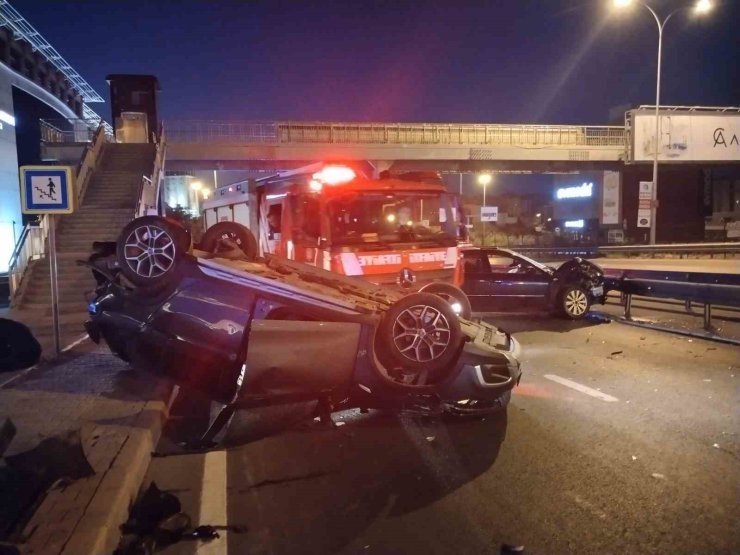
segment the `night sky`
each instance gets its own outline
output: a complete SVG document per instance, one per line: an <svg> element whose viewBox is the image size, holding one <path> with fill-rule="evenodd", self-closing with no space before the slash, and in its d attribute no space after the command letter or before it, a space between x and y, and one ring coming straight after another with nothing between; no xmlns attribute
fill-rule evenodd
<svg viewBox="0 0 740 555"><path fill-rule="evenodd" d="M656 24L646 10L636 5L629 13L613 14L610 0L516 0L424 2L420 1L295 1L291 2L99 1L10 0L102 96L107 97L106 73L152 73L162 85L161 112L164 119L313 120L607 124L610 109L628 104L654 103L657 42ZM687 12L675 16L668 24L664 40L663 105L740 105L740 0L725 0L708 16L698 20ZM663 13L690 3L677 0L650 0ZM108 105L93 104L93 109L110 119Z"/></svg>

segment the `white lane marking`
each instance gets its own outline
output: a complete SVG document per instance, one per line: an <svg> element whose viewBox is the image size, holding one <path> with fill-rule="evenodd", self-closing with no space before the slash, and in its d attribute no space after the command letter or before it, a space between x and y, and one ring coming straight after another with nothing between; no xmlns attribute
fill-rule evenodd
<svg viewBox="0 0 740 555"><path fill-rule="evenodd" d="M15 381L37 367L37 365L34 365L21 371L17 374L4 381L0 383L0 389L1 389Z"/></svg>
<svg viewBox="0 0 740 555"><path fill-rule="evenodd" d="M602 400L606 402L617 402L619 399L568 379L552 374L544 374L545 378L580 392Z"/></svg>
<svg viewBox="0 0 740 555"><path fill-rule="evenodd" d="M83 342L88 339L89 339L89 337L87 333L85 333L79 338L68 345L61 350L63 352L69 351L70 350Z"/></svg>
<svg viewBox="0 0 740 555"><path fill-rule="evenodd" d="M206 452L204 459L202 487L201 491L200 510L198 525L228 526L227 501L227 450ZM228 533L226 529L219 529L218 533L220 537L209 542L198 542L197 555L228 555Z"/></svg>

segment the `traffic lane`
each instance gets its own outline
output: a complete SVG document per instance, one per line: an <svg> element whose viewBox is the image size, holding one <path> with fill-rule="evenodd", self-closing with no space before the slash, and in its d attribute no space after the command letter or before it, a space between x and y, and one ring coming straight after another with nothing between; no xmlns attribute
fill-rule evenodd
<svg viewBox="0 0 740 555"><path fill-rule="evenodd" d="M351 420L336 433L328 432L318 444L316 435L283 435L230 452L230 485L242 491L229 497L229 514L246 514L262 533L259 538L242 536L235 547L257 553L381 553L452 552L489 553L503 542L526 544L529 553L621 553L639 548L646 553L720 552L738 544L733 517L736 512L737 458L706 443L706 431L734 413L716 405L676 406L678 397L693 397L695 384L681 350L671 337L651 331L644 340L666 346L644 357L640 346L635 358L646 358L647 369L608 358L612 366L596 363L617 347L632 348L631 330L615 325L585 326L564 321L515 319L505 322L525 345L525 375L508 413L506 439L500 449L482 456L476 468L463 465L474 450L496 445L496 433L482 428L460 446L461 428L447 422L417 423L418 428L367 418L368 430ZM545 379L544 374L564 376L632 397L608 404ZM638 379L654 381L660 386L673 381L651 367L662 357L680 370L672 398L646 394ZM684 411L713 411L720 413L707 422L683 418ZM733 352L723 352L710 362L718 365L734 359Z"/></svg>
<svg viewBox="0 0 740 555"><path fill-rule="evenodd" d="M659 395L646 395L638 383L638 364L620 364L597 369L596 359L625 342L619 330L633 331L617 324L590 326L550 319L508 319L507 325L525 345L525 374L505 420L491 417L482 422L437 421L402 419L376 413L344 416L344 425L333 431L313 425L260 440L228 452L227 492L229 523L249 526L247 534L229 534L230 553L406 553L497 552L501 542L524 544L530 553L644 553L729 552L740 547L734 517L737 513L738 458L705 444L695 433L708 425ZM563 376L622 396L625 391L637 396L608 403L548 380L543 374ZM677 366L679 377L686 373L683 353L674 344L660 350L668 363ZM170 463L164 475L172 480L185 465ZM660 344L668 335L648 331L645 340ZM677 393L690 398L683 379L673 385ZM711 364L735 360L734 354L722 353ZM198 488L202 475L181 480ZM208 485L202 499L213 500L213 488ZM716 405L701 405L702 412L713 412ZM197 506L188 508L192 515L201 512Z"/></svg>
<svg viewBox="0 0 740 555"><path fill-rule="evenodd" d="M514 334L523 346L523 385L514 393L522 396L530 386L536 393L540 387L544 394L555 391L570 403L584 395L544 376L557 376L575 381L620 400L604 410L627 409L621 417L626 426L636 426L646 421L660 425L659 430L664 433L677 433L694 438L697 447L720 445L721 449L740 458L740 444L734 430L740 430L740 415L736 409L740 396L740 347L615 323L599 323L595 320L570 321L544 317L500 317L488 320ZM584 405L576 404L573 409L578 410Z"/></svg>

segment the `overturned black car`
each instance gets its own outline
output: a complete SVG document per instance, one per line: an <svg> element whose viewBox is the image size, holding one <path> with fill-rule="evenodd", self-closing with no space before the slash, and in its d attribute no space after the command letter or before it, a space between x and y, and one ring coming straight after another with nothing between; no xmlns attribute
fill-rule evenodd
<svg viewBox="0 0 740 555"><path fill-rule="evenodd" d="M512 337L490 325L460 319L445 300L431 293L404 293L273 256L257 261L249 240L246 250L229 241L205 237L200 245L215 245L210 252L191 248L189 236L172 223L153 215L133 220L123 230L117 243L99 243L89 261L99 285L89 303L88 333L96 343L103 338L114 353L138 367L173 379L178 383L198 390L232 410L315 399L325 412L355 407L418 410L425 413L483 414L506 407L513 387L520 381L519 346Z"/></svg>

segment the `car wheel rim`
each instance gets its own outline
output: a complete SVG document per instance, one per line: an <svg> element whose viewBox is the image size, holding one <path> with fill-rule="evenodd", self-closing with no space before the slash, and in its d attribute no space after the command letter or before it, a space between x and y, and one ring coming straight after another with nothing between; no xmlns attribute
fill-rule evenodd
<svg viewBox="0 0 740 555"><path fill-rule="evenodd" d="M587 299L583 291L577 290L570 290L565 298L565 306L568 313L575 316L579 316L585 313L587 308Z"/></svg>
<svg viewBox="0 0 740 555"><path fill-rule="evenodd" d="M155 226L142 226L134 229L126 239L125 248L125 259L129 268L139 276L147 278L155 278L164 274L171 269L175 261L175 245L171 236L162 228Z"/></svg>
<svg viewBox="0 0 740 555"><path fill-rule="evenodd" d="M451 331L450 324L444 314L435 308L425 305L418 305L408 308L399 314L394 322L393 333L394 344L400 353L406 358L414 362L428 362L439 358L448 348L451 338Z"/></svg>

